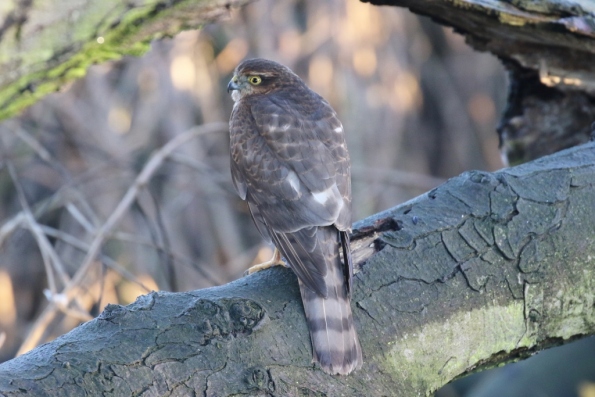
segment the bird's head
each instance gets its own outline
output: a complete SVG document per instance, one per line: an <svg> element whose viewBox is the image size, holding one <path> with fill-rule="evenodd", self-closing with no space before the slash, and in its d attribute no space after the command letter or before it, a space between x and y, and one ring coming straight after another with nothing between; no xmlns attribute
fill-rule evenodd
<svg viewBox="0 0 595 397"><path fill-rule="evenodd" d="M270 93L296 81L301 81L290 69L276 62L259 58L245 60L236 67L233 77L227 87L227 91L232 93L232 98L236 101L247 96Z"/></svg>

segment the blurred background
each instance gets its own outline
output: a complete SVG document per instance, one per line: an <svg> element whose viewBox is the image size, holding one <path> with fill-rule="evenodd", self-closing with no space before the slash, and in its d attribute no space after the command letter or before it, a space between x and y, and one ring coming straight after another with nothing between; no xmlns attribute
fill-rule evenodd
<svg viewBox="0 0 595 397"><path fill-rule="evenodd" d="M491 55L474 52L459 34L400 8L371 6L355 0L260 0L239 10L232 10L228 20L153 43L151 51L144 56L91 67L86 77L24 111L21 116L0 123L0 363L47 341L98 315L108 303L127 304L151 290L182 291L219 285L238 278L251 265L270 258L272 249L263 244L245 205L234 192L229 172L228 131L214 123L227 122L233 104L225 89L236 65L246 57L266 57L288 65L335 108L345 128L353 165L354 221L408 200L465 171L473 169L492 171L502 167L495 130L507 96L506 76L500 62ZM176 149L171 157L155 161L147 170L147 161L173 139L198 128L208 128ZM465 387L444 388L442 396L463 396ZM99 260L87 260L84 255L98 243ZM64 292L76 298L67 305ZM106 234L106 222L114 227Z"/></svg>

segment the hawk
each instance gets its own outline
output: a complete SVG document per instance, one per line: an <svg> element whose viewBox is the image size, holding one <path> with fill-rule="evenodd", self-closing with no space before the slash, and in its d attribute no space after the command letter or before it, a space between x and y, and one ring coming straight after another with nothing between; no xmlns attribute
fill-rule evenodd
<svg viewBox="0 0 595 397"><path fill-rule="evenodd" d="M342 125L333 109L323 98L308 88L302 80L288 68L278 63L263 59L249 59L238 65L228 87L235 102L230 120L230 143L232 179L239 196L247 201L253 220L262 236L276 246L275 257L270 262L255 267L262 268L281 263L280 253L287 261L289 266L297 275L313 349L313 358L326 373L347 375L362 364L362 352L352 318L350 298L353 269L350 252L349 233L351 225L351 196L350 163Z"/></svg>

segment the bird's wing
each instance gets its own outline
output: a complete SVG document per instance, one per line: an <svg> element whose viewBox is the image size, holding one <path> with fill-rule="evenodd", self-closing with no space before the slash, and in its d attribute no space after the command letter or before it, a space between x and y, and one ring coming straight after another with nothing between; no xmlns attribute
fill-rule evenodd
<svg viewBox="0 0 595 397"><path fill-rule="evenodd" d="M235 108L230 123L231 141L232 175L239 194L248 201L255 222L265 239L270 236L303 283L321 295L325 297L327 293L324 279L329 265L324 253L330 249L337 251L336 239L331 247L324 247L327 241L319 241L318 227L334 225L332 229L349 230L351 223L351 211L349 161L342 126L331 107L321 97L317 96L295 101L273 95L266 95L247 103L240 102Z"/></svg>
<svg viewBox="0 0 595 397"><path fill-rule="evenodd" d="M334 224L341 230L348 230L351 226L351 199L350 164L342 126L331 107L318 95L312 93L303 100L291 100L278 95L270 95L264 96L251 104L251 113L261 141L258 146L258 161L262 166L257 174L266 185L261 188L257 180L253 182L255 196L259 195L260 189L268 195L256 199L266 206L266 211L261 208L263 215L274 230L289 232L312 226L324 226ZM270 190L274 191L274 197L270 197ZM283 215L289 212L292 216Z"/></svg>
<svg viewBox="0 0 595 397"><path fill-rule="evenodd" d="M327 297L328 292L324 277L326 276L328 269L329 256L327 252L328 248L325 241L318 240L318 227L311 227L305 228L293 233L283 233L270 230L271 236L275 245L280 251L283 257L286 258L290 266L302 282L322 297Z"/></svg>

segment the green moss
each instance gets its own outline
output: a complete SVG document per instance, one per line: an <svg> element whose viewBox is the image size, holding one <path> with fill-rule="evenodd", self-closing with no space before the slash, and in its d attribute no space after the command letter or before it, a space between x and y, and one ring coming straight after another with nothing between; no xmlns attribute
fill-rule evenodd
<svg viewBox="0 0 595 397"><path fill-rule="evenodd" d="M522 301L513 301L507 306L496 306L459 313L445 321L426 325L419 333L402 335L399 339L387 346L386 360L383 364L383 371L395 373L395 379L406 379L411 382L414 389L433 391L473 367L476 363L487 360L497 351L509 351L535 344L534 338L526 332L524 316L524 306Z"/></svg>
<svg viewBox="0 0 595 397"><path fill-rule="evenodd" d="M538 299L532 299L532 305L537 307L545 315L552 313L547 324L547 328L543 331L551 337L558 337L564 340L568 340L578 334L588 334L592 333L595 326L595 289L595 272L592 271L595 258L589 255L584 258L585 263L581 264L581 280L576 282L568 280L569 285L562 290L554 291L549 292L549 299L543 303Z"/></svg>
<svg viewBox="0 0 595 397"><path fill-rule="evenodd" d="M529 22L526 17L519 16L511 14L504 13L500 13L499 15L499 19L502 23L515 26L523 26Z"/></svg>
<svg viewBox="0 0 595 397"><path fill-rule="evenodd" d="M173 5L166 8L159 3L153 4L143 7L136 7L119 13L124 13L123 18L116 23L107 19L89 22L72 34L76 36L85 36L80 41L87 41L76 53L48 70L27 74L16 81L0 89L0 120L13 116L26 107L31 105L46 95L56 91L70 81L84 77L89 66L107 61L120 59L124 55L140 56L148 51L151 40L157 37L169 36L189 27L195 27L184 23L181 14L191 19L191 15L200 15L200 2L185 0L181 1L173 1ZM100 35L104 39L101 44L96 41ZM30 60L32 64L39 61ZM52 63L51 59L45 63Z"/></svg>

